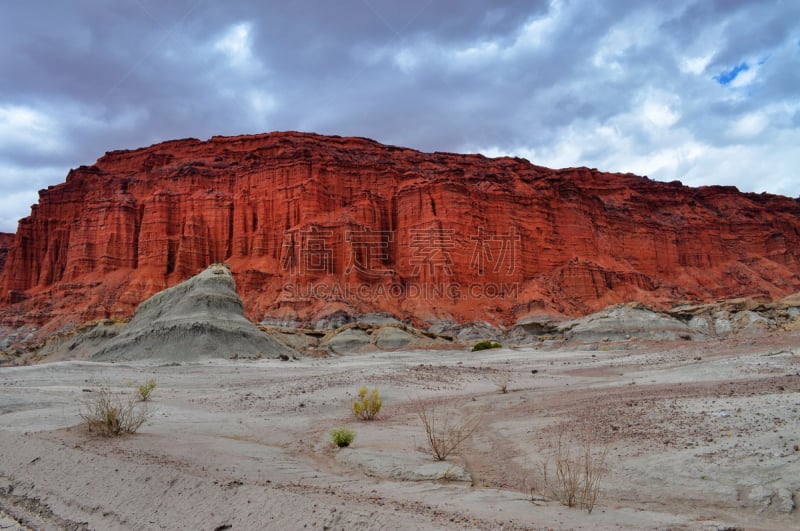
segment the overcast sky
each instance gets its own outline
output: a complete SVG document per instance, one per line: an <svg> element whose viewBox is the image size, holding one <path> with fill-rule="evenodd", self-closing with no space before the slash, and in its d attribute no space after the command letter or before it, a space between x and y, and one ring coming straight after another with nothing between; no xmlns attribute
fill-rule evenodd
<svg viewBox="0 0 800 531"><path fill-rule="evenodd" d="M589 166L693 185L730 184L743 190L800 196L800 0L680 0L657 2L626 0L479 1L431 0L251 0L2 0L0 7L0 231L14 232L19 218L28 214L40 188L63 182L69 168L92 163L107 150L142 147L167 139L293 130L364 137L427 151L481 152L489 156L516 155L547 167Z"/></svg>

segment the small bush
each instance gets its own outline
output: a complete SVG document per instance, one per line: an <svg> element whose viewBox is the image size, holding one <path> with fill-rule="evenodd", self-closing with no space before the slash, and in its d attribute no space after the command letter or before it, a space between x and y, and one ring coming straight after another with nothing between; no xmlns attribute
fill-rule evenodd
<svg viewBox="0 0 800 531"><path fill-rule="evenodd" d="M380 399L378 389L374 388L372 392L368 394L368 390L366 386L359 388L358 397L353 403L352 409L356 416L363 420L373 420L378 414L382 406L382 400Z"/></svg>
<svg viewBox="0 0 800 531"><path fill-rule="evenodd" d="M470 438L480 424L482 419L478 417L461 418L456 411L446 409L435 403L425 403L418 401L415 405L415 410L424 427L429 448L436 461L444 461L448 456L456 451L466 440Z"/></svg>
<svg viewBox="0 0 800 531"><path fill-rule="evenodd" d="M565 430L561 429L553 445L553 466L551 471L550 461L543 462L543 482L546 489L565 506L572 507L577 506L586 510L591 513L596 502L600 489L602 480L606 472L605 462L607 454L607 446L597 450L594 446L594 436L590 433L584 434L583 440L576 446L570 441L565 439Z"/></svg>
<svg viewBox="0 0 800 531"><path fill-rule="evenodd" d="M356 435L355 432L345 427L340 427L330 431L330 434L332 442L341 448L344 447L348 447L354 440Z"/></svg>
<svg viewBox="0 0 800 531"><path fill-rule="evenodd" d="M484 350L489 349L500 348L503 346L499 343L488 340L484 340L475 344L472 349L472 352Z"/></svg>
<svg viewBox="0 0 800 531"><path fill-rule="evenodd" d="M89 431L98 433L103 436L109 437L135 433L149 417L150 412L144 404L138 404L135 396L122 397L121 395L112 393L108 387L103 387L93 392L92 398L85 403L80 415L87 424Z"/></svg>
<svg viewBox="0 0 800 531"><path fill-rule="evenodd" d="M138 386L138 391L139 399L144 402L148 400L152 392L155 388L157 384L156 379L149 379L146 383Z"/></svg>

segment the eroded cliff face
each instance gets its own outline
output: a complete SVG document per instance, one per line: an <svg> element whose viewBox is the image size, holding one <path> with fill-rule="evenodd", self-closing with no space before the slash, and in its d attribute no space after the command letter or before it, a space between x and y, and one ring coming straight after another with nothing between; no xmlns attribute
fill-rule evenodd
<svg viewBox="0 0 800 531"><path fill-rule="evenodd" d="M580 315L618 302L639 301L661 308L685 300L702 301L739 296L774 298L800 291L800 204L792 198L741 193L729 187L694 188L583 168L552 170L519 159L419 152L360 139L297 133L172 141L137 150L107 153L94 164L70 171L65 183L41 191L38 204L20 224L0 279L0 324L10 327L36 323L44 334L92 319L130 316L139 302L219 261L231 266L249 318L307 322L340 310L356 313L385 312L419 323L439 319L464 322L480 320L508 324L533 314Z"/></svg>
<svg viewBox="0 0 800 531"><path fill-rule="evenodd" d="M0 232L0 274L3 271L7 257L9 248L13 242L14 238L14 234L4 233Z"/></svg>

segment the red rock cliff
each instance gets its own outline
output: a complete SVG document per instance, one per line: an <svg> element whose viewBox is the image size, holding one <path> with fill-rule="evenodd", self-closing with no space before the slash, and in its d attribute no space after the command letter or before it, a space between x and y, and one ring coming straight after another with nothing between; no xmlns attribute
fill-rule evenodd
<svg viewBox="0 0 800 531"><path fill-rule="evenodd" d="M14 238L14 234L4 233L0 232L0 274L3 271L7 257L9 248L13 242Z"/></svg>
<svg viewBox="0 0 800 531"><path fill-rule="evenodd" d="M688 188L678 183L661 183L628 174L610 174L584 168L552 170L519 159L419 152L360 139L276 132L266 135L171 141L139 150L110 152L93 164L70 171L65 183L43 190L30 216L21 221L0 280L0 325L38 324L44 333L90 319L130 315L139 302L221 260L232 266L249 318L312 319L343 309L355 312L386 311L404 319L510 322L534 313L582 314L619 302L636 300L663 307L677 301L742 296L772 298L800 291L800 203L781 196L744 194L727 187Z"/></svg>

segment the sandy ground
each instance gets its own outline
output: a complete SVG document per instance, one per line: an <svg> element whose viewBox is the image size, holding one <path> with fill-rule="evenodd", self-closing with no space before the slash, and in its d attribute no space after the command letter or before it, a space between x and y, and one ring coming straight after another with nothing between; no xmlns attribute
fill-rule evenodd
<svg viewBox="0 0 800 531"><path fill-rule="evenodd" d="M637 344L600 344L573 349L498 349L474 353L453 350L387 352L294 361L262 360L218 360L189 364L63 362L0 369L0 529L733 529L800 529L800 388L800 337L796 333L726 341ZM596 452L607 447L606 472L594 512L562 506L542 485L541 462L551 453L558 432L591 435ZM136 435L110 439L90 435L79 419L80 408L102 383L124 392L152 377L157 378L149 420ZM419 399L446 409L453 419L478 416L482 424L458 454L439 464L427 453L424 430L414 410ZM378 386L385 403L378 421L358 421L349 413L352 399L360 385ZM358 433L352 448L338 450L329 442L329 429L345 424ZM509 377L509 393L502 394L494 382Z"/></svg>

